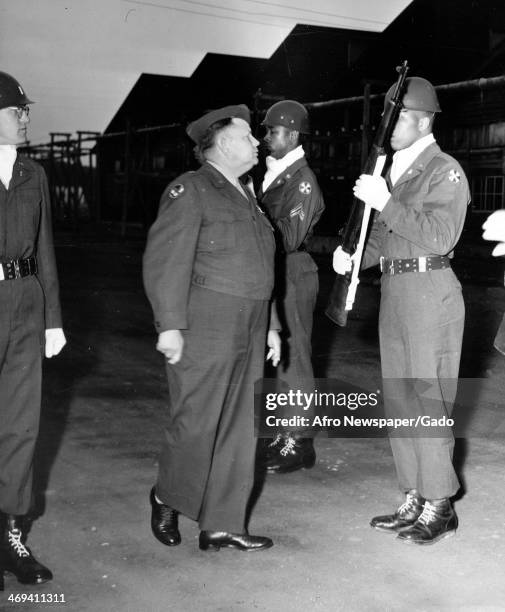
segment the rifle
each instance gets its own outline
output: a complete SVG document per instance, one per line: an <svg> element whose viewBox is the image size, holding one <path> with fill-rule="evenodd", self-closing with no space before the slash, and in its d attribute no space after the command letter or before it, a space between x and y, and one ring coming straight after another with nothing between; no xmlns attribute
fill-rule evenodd
<svg viewBox="0 0 505 612"><path fill-rule="evenodd" d="M337 274L325 313L333 322L342 327L346 325L348 312L352 309L359 280L358 276L372 208L354 196L350 213L343 231L343 236L341 245L343 250L350 255L355 255L352 270L344 275ZM402 106L401 101L408 69L407 60L396 69L399 74L391 99L385 109L373 143L367 159L362 169L363 174L382 175L386 159L386 146L389 142L392 132Z"/></svg>

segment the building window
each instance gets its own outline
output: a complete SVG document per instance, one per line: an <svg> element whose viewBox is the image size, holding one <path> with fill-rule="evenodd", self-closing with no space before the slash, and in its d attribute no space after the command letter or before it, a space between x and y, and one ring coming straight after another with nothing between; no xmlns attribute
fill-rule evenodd
<svg viewBox="0 0 505 612"><path fill-rule="evenodd" d="M491 212L505 207L505 202L504 198L505 194L505 177L502 175L490 175L488 176L481 176L473 177L472 182L472 207L474 212Z"/></svg>

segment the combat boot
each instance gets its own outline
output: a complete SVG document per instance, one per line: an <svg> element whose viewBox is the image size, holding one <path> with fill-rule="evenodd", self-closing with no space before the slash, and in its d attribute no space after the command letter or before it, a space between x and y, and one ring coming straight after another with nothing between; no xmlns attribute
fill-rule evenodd
<svg viewBox="0 0 505 612"><path fill-rule="evenodd" d="M423 511L415 523L407 529L402 531L398 534L398 538L404 542L422 545L433 544L442 539L454 535L458 526L458 519L452 507L449 499L442 499L438 500L426 500L424 506Z"/></svg>
<svg viewBox="0 0 505 612"><path fill-rule="evenodd" d="M281 433L277 433L275 437L267 444L263 447L262 456L262 462L264 463L268 462L279 453L281 449L285 444L285 439Z"/></svg>
<svg viewBox="0 0 505 612"><path fill-rule="evenodd" d="M3 519L2 538L0 544L0 568L1 572L7 571L13 573L21 584L40 584L48 581L53 578L51 571L36 560L29 548L25 546L26 534L23 528L23 517L11 515L4 515Z"/></svg>
<svg viewBox="0 0 505 612"><path fill-rule="evenodd" d="M414 488L407 492L405 501L397 510L394 514L373 517L369 525L377 530L392 533L396 533L413 525L420 516L423 510L424 500Z"/></svg>
<svg viewBox="0 0 505 612"><path fill-rule="evenodd" d="M307 438L297 437L292 434L287 434L283 439L284 443L279 452L272 455L266 463L265 466L268 473L286 473L295 471L304 468L309 469L313 467L315 463L316 457L312 438Z"/></svg>

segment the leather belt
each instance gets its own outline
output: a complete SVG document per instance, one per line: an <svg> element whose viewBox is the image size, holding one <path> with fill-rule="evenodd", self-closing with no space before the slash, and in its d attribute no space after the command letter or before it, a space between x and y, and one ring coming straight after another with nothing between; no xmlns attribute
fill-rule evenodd
<svg viewBox="0 0 505 612"><path fill-rule="evenodd" d="M10 260L5 262L0 262L0 281L17 279L36 274L38 269L36 256L33 256L25 259Z"/></svg>
<svg viewBox="0 0 505 612"><path fill-rule="evenodd" d="M426 257L399 259L389 259L384 257L380 257L380 268L383 274L392 275L413 272L424 272L434 270L450 268L450 258L446 256L426 256Z"/></svg>

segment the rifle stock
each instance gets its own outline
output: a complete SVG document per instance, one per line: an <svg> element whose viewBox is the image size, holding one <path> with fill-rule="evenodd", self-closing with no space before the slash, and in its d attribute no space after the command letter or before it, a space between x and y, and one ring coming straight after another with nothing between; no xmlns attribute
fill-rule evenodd
<svg viewBox="0 0 505 612"><path fill-rule="evenodd" d="M370 209L360 200L354 198L349 216L344 228L341 246L344 251L350 255L355 255L352 271L343 275L337 273L325 313L328 318L341 327L346 325L348 313L352 308L357 287L359 281L358 274L360 266L369 224ZM378 175L382 174L386 159L385 148L389 140L400 110L403 90L408 69L407 60L397 70L399 74L392 97L385 109L372 146L367 159L362 169L362 173Z"/></svg>
<svg viewBox="0 0 505 612"><path fill-rule="evenodd" d="M328 305L325 311L326 316L336 324L341 327L345 327L347 322L348 311L346 308L346 302L351 280L351 273L346 273L345 275L337 274L331 291Z"/></svg>

